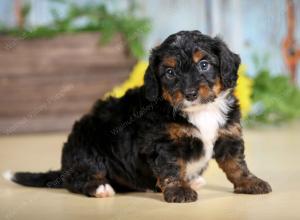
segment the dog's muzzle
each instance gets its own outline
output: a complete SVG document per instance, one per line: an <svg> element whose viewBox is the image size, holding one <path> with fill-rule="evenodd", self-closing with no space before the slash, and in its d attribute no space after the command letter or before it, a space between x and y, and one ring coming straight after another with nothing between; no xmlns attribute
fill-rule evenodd
<svg viewBox="0 0 300 220"><path fill-rule="evenodd" d="M186 89L184 92L185 98L189 101L193 101L197 99L198 97L198 91L195 89Z"/></svg>

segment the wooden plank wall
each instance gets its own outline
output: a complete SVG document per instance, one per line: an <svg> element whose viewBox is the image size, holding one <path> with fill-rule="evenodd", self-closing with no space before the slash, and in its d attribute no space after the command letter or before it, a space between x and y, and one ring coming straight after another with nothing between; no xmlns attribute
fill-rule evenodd
<svg viewBox="0 0 300 220"><path fill-rule="evenodd" d="M85 112L89 110L95 100L101 97L114 86L119 84L127 78L136 60L124 54L124 46L120 37L116 37L112 42L104 46L99 46L99 34L93 33L87 33L85 34L71 35L61 36L50 39L45 39L27 40L25 35L24 38L14 38L0 36L0 130L1 134L8 135L18 133L53 131L65 131L70 130L73 122Z"/></svg>

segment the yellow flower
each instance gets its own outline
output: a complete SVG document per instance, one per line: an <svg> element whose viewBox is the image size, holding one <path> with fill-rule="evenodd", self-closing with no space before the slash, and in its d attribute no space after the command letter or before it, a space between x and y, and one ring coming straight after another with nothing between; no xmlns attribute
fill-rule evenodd
<svg viewBox="0 0 300 220"><path fill-rule="evenodd" d="M253 83L252 79L247 76L246 73L246 65L242 64L243 65L240 65L238 72L239 77L237 82L237 86L235 90L235 94L238 99L240 103L241 110L243 118L247 117L251 109L251 103L252 105L251 99L253 84Z"/></svg>
<svg viewBox="0 0 300 220"><path fill-rule="evenodd" d="M252 81L246 74L246 67L245 65L241 65L238 72L239 76L236 89L235 88L235 93L237 97L239 100L241 108L242 116L245 117L247 116L251 109L251 102L252 86L253 82ZM129 89L143 85L144 81L144 76L146 69L148 65L148 62L144 61L139 61L134 67L129 77L124 83L119 86L115 87L112 91L106 94L105 93L105 97L111 96L116 97L122 97L128 89Z"/></svg>
<svg viewBox="0 0 300 220"><path fill-rule="evenodd" d="M133 68L132 72L130 74L129 78L121 85L116 87L110 92L106 94L105 93L105 97L111 96L116 97L118 98L123 96L128 89L129 89L143 85L144 81L144 75L148 65L148 62L144 61L139 61Z"/></svg>
<svg viewBox="0 0 300 220"><path fill-rule="evenodd" d="M115 87L112 91L106 94L105 93L105 97L111 96L116 97L118 98L123 96L126 92L129 89L143 85L144 81L144 76L146 69L148 65L148 62L144 61L139 61L134 67L129 77L124 83L119 86Z"/></svg>

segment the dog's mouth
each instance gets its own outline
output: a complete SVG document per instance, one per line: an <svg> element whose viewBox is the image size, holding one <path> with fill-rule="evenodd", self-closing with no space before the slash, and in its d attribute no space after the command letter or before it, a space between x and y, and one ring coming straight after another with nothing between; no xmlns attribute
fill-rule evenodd
<svg viewBox="0 0 300 220"><path fill-rule="evenodd" d="M186 97L183 102L183 106L184 108L185 109L193 108L200 105L204 105L209 103L214 102L214 101L217 96L215 95L217 94L215 90L207 85L205 84L201 84L199 89L198 90L198 94L193 97L187 96Z"/></svg>
<svg viewBox="0 0 300 220"><path fill-rule="evenodd" d="M203 97L199 97L196 99L192 101L185 100L183 101L182 110L186 112L190 112L198 110L200 108L201 108L207 104L214 102L217 97L214 95L210 95L212 96Z"/></svg>
<svg viewBox="0 0 300 220"><path fill-rule="evenodd" d="M232 89L228 89L228 90L223 91L219 94L218 95L214 95L210 97L202 98L204 97L198 97L196 100L192 101L184 100L182 106L182 111L185 112L195 112L200 110L213 103L217 102L221 100L228 99L229 94L231 94Z"/></svg>
<svg viewBox="0 0 300 220"><path fill-rule="evenodd" d="M204 95L199 92L197 96L194 100L190 100L192 99L187 97L180 92L173 94L170 96L165 95L165 99L171 103L174 109L174 111L178 111L178 110L186 112L192 111L196 111L200 108L201 108L210 103L214 102L217 97L217 95L212 91L214 90L211 90L208 92L209 93Z"/></svg>

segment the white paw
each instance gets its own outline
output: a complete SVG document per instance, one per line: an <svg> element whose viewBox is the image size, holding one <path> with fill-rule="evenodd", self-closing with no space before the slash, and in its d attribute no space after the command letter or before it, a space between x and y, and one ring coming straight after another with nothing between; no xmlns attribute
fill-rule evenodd
<svg viewBox="0 0 300 220"><path fill-rule="evenodd" d="M190 185L192 189L197 190L204 186L206 183L205 179L201 176L199 176L191 180L190 181Z"/></svg>
<svg viewBox="0 0 300 220"><path fill-rule="evenodd" d="M110 184L102 184L104 185L99 185L97 189L96 190L95 197L99 198L110 197L114 196L115 195L115 191L114 190L111 186Z"/></svg>
<svg viewBox="0 0 300 220"><path fill-rule="evenodd" d="M3 178L7 180L8 181L12 181L14 178L14 173L12 171L8 170L6 171L2 174Z"/></svg>

